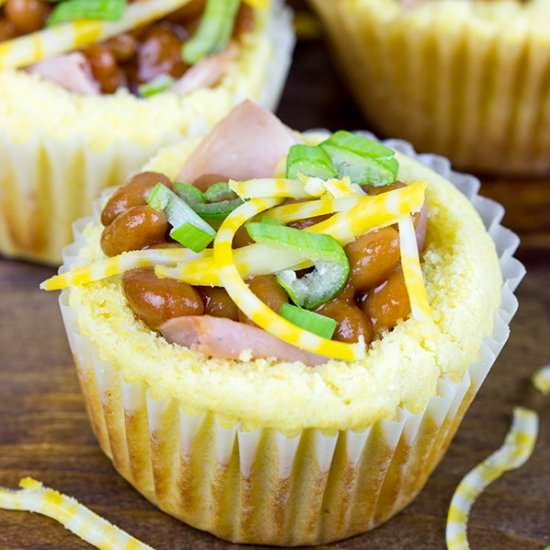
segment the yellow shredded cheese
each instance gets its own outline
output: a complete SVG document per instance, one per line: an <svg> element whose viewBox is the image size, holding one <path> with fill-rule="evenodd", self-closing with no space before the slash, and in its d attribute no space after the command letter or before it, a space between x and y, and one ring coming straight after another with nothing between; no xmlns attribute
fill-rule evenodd
<svg viewBox="0 0 550 550"><path fill-rule="evenodd" d="M536 413L525 408L517 407L514 411L514 417L512 426L507 436L503 446L465 476L454 493L448 513L446 536L448 550L470 550L467 538L467 524L470 511L476 499L487 486L507 471L519 468L526 462L531 455L535 444L538 432L538 417Z"/></svg>
<svg viewBox="0 0 550 550"><path fill-rule="evenodd" d="M0 70L21 68L38 62L43 59L61 54L94 43L98 42L158 19L188 3L191 0L143 0L132 4L127 7L122 18L118 21L113 22L103 21L77 21L61 24L10 40L5 41L0 43Z"/></svg>
<svg viewBox="0 0 550 550"><path fill-rule="evenodd" d="M547 366L537 371L533 377L533 384L541 393L545 394L550 394L550 366Z"/></svg>
<svg viewBox="0 0 550 550"><path fill-rule="evenodd" d="M57 521L80 538L94 546L103 550L154 550L148 545L141 542L96 514L72 498L44 486L39 482L31 478L23 478L18 485L22 488L16 491L0 488L0 508L10 510L25 511L39 513Z"/></svg>
<svg viewBox="0 0 550 550"><path fill-rule="evenodd" d="M136 268L187 262L196 259L199 255L188 249L180 248L172 248L170 249L153 249L128 252L96 262L87 266L76 268L70 271L52 277L41 283L40 288L47 291L59 290L72 286L81 286L96 281L117 275L129 270Z"/></svg>
<svg viewBox="0 0 550 550"><path fill-rule="evenodd" d="M240 227L249 219L279 203L280 199L253 199L237 208L226 218L218 232L214 241L214 256L220 275L221 282L232 299L242 312L258 325L269 333L288 343L307 351L328 357L350 361L360 359L365 356L365 344L362 339L356 344L347 344L322 338L314 334L299 328L276 313L260 300L256 296L248 287L242 278L234 261L232 242L235 234Z"/></svg>
<svg viewBox="0 0 550 550"><path fill-rule="evenodd" d="M419 320L429 320L431 317L431 309L429 304L420 263L416 234L412 218L408 216L401 218L398 224L399 230L401 261L402 269L411 307L412 317Z"/></svg>
<svg viewBox="0 0 550 550"><path fill-rule="evenodd" d="M229 180L229 186L241 199L260 198L271 198L269 197L304 199L319 196L324 193L324 189L321 185L311 190L300 181L283 178L262 178L243 181Z"/></svg>

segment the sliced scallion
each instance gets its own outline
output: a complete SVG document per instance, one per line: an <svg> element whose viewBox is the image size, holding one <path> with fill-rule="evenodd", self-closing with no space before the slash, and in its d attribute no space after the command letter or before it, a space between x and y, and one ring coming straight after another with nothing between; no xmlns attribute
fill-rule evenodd
<svg viewBox="0 0 550 550"><path fill-rule="evenodd" d="M338 172L339 177L348 176L352 183L360 185L369 184L375 186L383 186L395 181L399 166L393 150L372 139L340 130L319 145L329 155Z"/></svg>
<svg viewBox="0 0 550 550"><path fill-rule="evenodd" d="M164 211L169 223L175 228L171 231L170 235L174 240L196 252L203 250L215 237L215 230L199 216L185 201L163 184L159 183L152 189L147 198L147 202L152 208ZM192 232L187 228L187 224L193 226L198 231Z"/></svg>
<svg viewBox="0 0 550 550"><path fill-rule="evenodd" d="M117 21L122 18L127 4L127 0L66 0L57 3L47 20L47 25L51 26L70 21L79 20L96 20Z"/></svg>
<svg viewBox="0 0 550 550"><path fill-rule="evenodd" d="M203 195L206 201L211 202L218 202L226 200L233 200L239 197L232 190L227 182L220 182L210 185Z"/></svg>
<svg viewBox="0 0 550 550"><path fill-rule="evenodd" d="M292 146L289 150L287 158L286 171L286 177L289 179L296 179L300 173L305 176L320 178L324 180L336 177L338 174L329 155L320 147L298 144Z"/></svg>
<svg viewBox="0 0 550 550"><path fill-rule="evenodd" d="M190 184L180 182L176 182L175 187L176 191L199 216L206 219L215 221L224 220L232 211L244 202L240 199L226 200L209 203L205 202L205 195L201 192L197 188Z"/></svg>
<svg viewBox="0 0 550 550"><path fill-rule="evenodd" d="M148 82L139 86L138 91L140 95L145 98L153 96L166 91L174 84L175 80L169 75L163 74Z"/></svg>
<svg viewBox="0 0 550 550"><path fill-rule="evenodd" d="M183 60L190 64L194 64L210 54L220 52L224 50L231 36L240 0L207 0L205 9L199 25L198 29L191 39L186 42L182 49L182 56Z"/></svg>
<svg viewBox="0 0 550 550"><path fill-rule="evenodd" d="M278 283L287 291L289 296L296 305L310 309L314 309L332 299L343 287L348 279L350 267L348 258L340 243L328 235L311 233L281 225L275 225L267 223L250 223L245 226L251 238L256 242L269 245L275 248L284 248L298 252L313 262L315 267L313 271L300 278L291 270L282 271L277 276Z"/></svg>
<svg viewBox="0 0 550 550"><path fill-rule="evenodd" d="M283 304L280 311L281 316L297 326L317 335L324 338L331 339L338 323L333 319L317 313L294 306L290 304Z"/></svg>

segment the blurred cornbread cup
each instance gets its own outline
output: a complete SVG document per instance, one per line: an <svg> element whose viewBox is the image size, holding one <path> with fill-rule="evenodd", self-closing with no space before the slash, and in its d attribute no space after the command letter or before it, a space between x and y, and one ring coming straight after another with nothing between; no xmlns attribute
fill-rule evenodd
<svg viewBox="0 0 550 550"><path fill-rule="evenodd" d="M446 156L458 167L479 172L508 175L539 175L550 172L550 160L547 153L550 147L548 69L550 65L550 1L542 0L524 2L504 0L490 2L444 0L440 1L358 0L311 0L324 23L338 60L365 115L378 133L406 138L419 150L433 152Z"/></svg>
<svg viewBox="0 0 550 550"><path fill-rule="evenodd" d="M112 95L78 95L25 70L5 70L0 62L0 254L54 264L60 264L62 248L70 242L72 222L91 213L93 202L104 188L123 182L162 146L187 136L203 134L244 98L251 98L270 110L276 107L288 71L294 39L290 14L278 0L269 0L255 10L253 29L240 36L236 52L219 82L209 88L205 87L183 94L168 92L146 98L136 97L123 87Z"/></svg>
<svg viewBox="0 0 550 550"><path fill-rule="evenodd" d="M509 336L509 323L518 307L514 292L525 272L513 255L519 239L500 225L503 207L478 195L479 182L475 178L453 172L445 158L416 154L406 142L390 141L385 143L398 151L401 181L421 180L427 183L428 227L422 268L434 323L408 318L370 346L364 359L352 362L331 359L319 367L273 360L244 358L238 361L217 359L171 344L136 320L127 303L118 277L64 290L60 298L61 310L90 420L100 445L122 476L157 507L193 526L234 542L290 546L327 543L370 530L402 510L417 495L443 456L476 393ZM101 258L99 217L103 199L94 216L75 223L75 243L65 249L63 272ZM191 140L165 148L144 167L174 177L199 141ZM308 138L313 143L323 136L317 132Z"/></svg>

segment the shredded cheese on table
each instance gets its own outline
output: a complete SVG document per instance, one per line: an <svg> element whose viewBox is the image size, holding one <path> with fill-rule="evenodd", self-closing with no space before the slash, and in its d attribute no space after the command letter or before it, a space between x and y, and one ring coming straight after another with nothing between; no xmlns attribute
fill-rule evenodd
<svg viewBox="0 0 550 550"><path fill-rule="evenodd" d="M39 482L31 478L23 478L18 485L22 488L16 491L0 488L0 508L11 510L36 512L56 520L81 539L102 550L155 550L148 545L141 542L96 514L72 498L44 486Z"/></svg>
<svg viewBox="0 0 550 550"><path fill-rule="evenodd" d="M448 514L446 536L448 550L470 550L467 538L467 524L470 511L476 499L488 485L497 479L505 472L521 467L529 458L533 451L538 432L538 417L535 412L521 407L515 407L512 426L502 447L466 475L457 488L451 502Z"/></svg>
<svg viewBox="0 0 550 550"><path fill-rule="evenodd" d="M546 394L550 394L550 365L537 371L533 377L533 384L541 393Z"/></svg>
<svg viewBox="0 0 550 550"><path fill-rule="evenodd" d="M156 20L181 7L191 0L143 0L132 4L127 7L121 19L117 21L95 21L87 20L77 21L61 24L10 40L0 42L0 70L21 68L36 63L44 59L65 53L106 39Z"/></svg>

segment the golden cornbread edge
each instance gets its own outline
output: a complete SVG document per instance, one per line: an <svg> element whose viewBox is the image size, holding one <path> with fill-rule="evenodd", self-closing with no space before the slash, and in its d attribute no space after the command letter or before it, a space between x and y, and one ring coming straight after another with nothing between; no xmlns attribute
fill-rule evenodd
<svg viewBox="0 0 550 550"><path fill-rule="evenodd" d="M547 88L544 84L550 57L550 0L498 0L489 2L444 0L426 0L412 6L398 0L309 0L322 21L333 48L335 56L373 130L382 135L397 135L410 142L418 149L446 156L456 167L473 172L510 175L540 175L548 173L550 161L546 153L550 146L550 134L544 130L550 123Z"/></svg>
<svg viewBox="0 0 550 550"><path fill-rule="evenodd" d="M351 429L361 430L381 420L393 420L401 408L418 415L437 392L439 380L460 381L470 365L478 360L482 341L493 333L495 316L501 301L502 277L494 244L473 206L453 185L416 161L399 154L401 180L426 180L429 211L427 242L422 264L428 294L433 312L433 325L408 319L371 346L364 361L349 363L332 360L315 369L302 364L260 360L235 362L215 359L172 345L137 321L128 307L118 278L70 289L66 296L70 309L75 313L80 333L93 345L100 359L115 368L126 382L147 384L154 399L177 399L191 415L212 412L228 426L239 422L242 430L271 427L290 435L312 426L326 432ZM147 164L145 169L161 171L173 178L198 141L189 141L166 148ZM102 256L99 243L102 228L97 219L84 229L77 260L86 263Z"/></svg>
<svg viewBox="0 0 550 550"><path fill-rule="evenodd" d="M93 202L106 187L118 184L140 168L159 148L189 136L202 135L245 98L251 99L267 109L275 109L282 91L291 60L294 41L291 12L280 0L269 0L267 9L260 11L254 30L243 35L241 47L221 82L213 88L197 90L182 97L167 92L144 100L133 96L127 90L119 90L116 94L99 96L79 96L23 71L0 71L0 254L55 265L61 264L61 251L72 239L72 222L91 213Z"/></svg>

